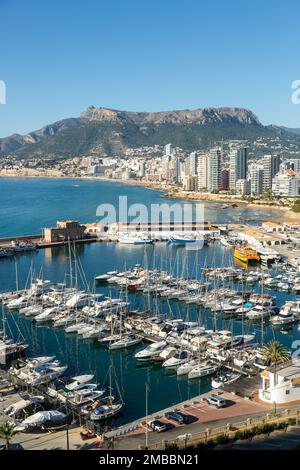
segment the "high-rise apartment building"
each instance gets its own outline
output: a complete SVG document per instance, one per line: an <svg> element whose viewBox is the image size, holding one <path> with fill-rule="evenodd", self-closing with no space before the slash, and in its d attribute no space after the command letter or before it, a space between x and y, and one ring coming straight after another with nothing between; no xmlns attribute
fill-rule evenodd
<svg viewBox="0 0 300 470"><path fill-rule="evenodd" d="M278 173L280 164L280 156L278 155L266 155L262 158L261 162L263 169L263 190L264 192L272 189L272 181L276 174Z"/></svg>
<svg viewBox="0 0 300 470"><path fill-rule="evenodd" d="M207 190L208 186L208 165L209 155L207 154L200 154L198 157L197 173L198 177L198 190L203 190L203 189Z"/></svg>
<svg viewBox="0 0 300 470"><path fill-rule="evenodd" d="M264 173L263 166L258 164L252 163L254 164L249 165L248 170L248 178L251 182L251 194L254 195L258 195L262 193L263 191L263 179Z"/></svg>
<svg viewBox="0 0 300 470"><path fill-rule="evenodd" d="M220 189L220 184L221 162L221 151L220 147L216 147L211 149L209 153L208 164L208 189L211 191L215 191Z"/></svg>
<svg viewBox="0 0 300 470"><path fill-rule="evenodd" d="M230 161L230 189L234 191L236 190L236 184L237 180L242 179L246 179L247 173L247 169L248 151L247 147L240 147L231 150L229 155Z"/></svg>

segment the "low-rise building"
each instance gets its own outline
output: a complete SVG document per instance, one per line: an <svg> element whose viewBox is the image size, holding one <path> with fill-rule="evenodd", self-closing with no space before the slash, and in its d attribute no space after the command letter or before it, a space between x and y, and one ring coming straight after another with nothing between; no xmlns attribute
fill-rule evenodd
<svg viewBox="0 0 300 470"><path fill-rule="evenodd" d="M239 239L247 242L254 247L258 244L264 247L275 246L281 245L285 243L285 239L281 237L258 230L256 229L248 228L238 233Z"/></svg>
<svg viewBox="0 0 300 470"><path fill-rule="evenodd" d="M198 233L202 233L214 237L220 237L220 229L212 224L211 222L201 222L193 221L189 222L185 221L174 222L172 221L168 222L164 222L141 222L137 223L131 222L118 222L108 225L108 232L115 233L126 233L155 232L159 233L182 232L188 232L188 233L197 231Z"/></svg>
<svg viewBox="0 0 300 470"><path fill-rule="evenodd" d="M71 220L63 220L61 221L57 221L57 226L49 228L44 228L44 240L47 242L57 242L66 241L71 240L69 241L79 240L85 238L85 231L86 227L78 222Z"/></svg>
<svg viewBox="0 0 300 470"><path fill-rule="evenodd" d="M284 232L285 230L285 229L284 225L280 224L271 221L267 221L262 224L262 228L266 231L270 233L275 232Z"/></svg>
<svg viewBox="0 0 300 470"><path fill-rule="evenodd" d="M294 361L290 361L279 366L266 369L261 373L262 383L261 389L259 391L259 398L263 401L274 404L283 404L300 400L300 363L299 359Z"/></svg>
<svg viewBox="0 0 300 470"><path fill-rule="evenodd" d="M273 193L278 196L287 196L294 197L299 196L299 177L294 170L287 170L285 173L283 168L273 179L272 188Z"/></svg>

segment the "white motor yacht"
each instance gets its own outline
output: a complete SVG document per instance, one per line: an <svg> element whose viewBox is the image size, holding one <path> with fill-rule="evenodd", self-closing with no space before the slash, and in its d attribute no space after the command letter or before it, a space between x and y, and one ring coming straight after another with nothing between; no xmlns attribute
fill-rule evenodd
<svg viewBox="0 0 300 470"><path fill-rule="evenodd" d="M171 357L164 362L162 363L163 367L171 369L174 368L176 368L185 363L188 362L190 355L189 351L185 350L182 350Z"/></svg>
<svg viewBox="0 0 300 470"><path fill-rule="evenodd" d="M86 323L84 322L79 322L72 324L66 327L65 330L66 333L75 333L82 328L86 326Z"/></svg>
<svg viewBox="0 0 300 470"><path fill-rule="evenodd" d="M79 389L82 388L94 378L94 375L92 374L85 374L83 375L72 377L72 381L68 384L66 385L65 389L68 391L74 391Z"/></svg>
<svg viewBox="0 0 300 470"><path fill-rule="evenodd" d="M284 308L280 310L279 314L274 316L270 319L270 322L274 325L279 325L277 326L293 324L298 321L299 321L299 314L293 313L290 307L284 307Z"/></svg>
<svg viewBox="0 0 300 470"><path fill-rule="evenodd" d="M216 388L220 388L226 385L234 382L240 378L241 376L241 374L233 373L225 373L213 379L211 383L212 387L213 388L218 389Z"/></svg>
<svg viewBox="0 0 300 470"><path fill-rule="evenodd" d="M207 361L202 363L201 363L194 367L188 374L188 379L192 379L206 377L212 375L218 371L220 367L220 365L215 363L211 361Z"/></svg>
<svg viewBox="0 0 300 470"><path fill-rule="evenodd" d="M166 347L167 345L168 344L164 341L160 341L162 342L156 342L152 343L144 349L136 353L134 357L139 361L145 361L149 360L160 351Z"/></svg>
<svg viewBox="0 0 300 470"><path fill-rule="evenodd" d="M178 350L174 347L172 346L168 346L166 347L156 355L153 356L152 359L155 362L161 363L164 362L175 355L177 351Z"/></svg>
<svg viewBox="0 0 300 470"><path fill-rule="evenodd" d="M138 344L142 341L142 338L131 334L130 334L123 337L122 338L110 343L108 347L110 351L111 350L123 349L134 346Z"/></svg>
<svg viewBox="0 0 300 470"><path fill-rule="evenodd" d="M251 310L246 313L246 317L247 319L256 320L265 319L270 317L273 312L273 309L266 307L263 306L258 304Z"/></svg>
<svg viewBox="0 0 300 470"><path fill-rule="evenodd" d="M28 300L26 296L21 296L12 300L7 304L7 308L10 309L18 309L22 307L22 306L26 306Z"/></svg>
<svg viewBox="0 0 300 470"><path fill-rule="evenodd" d="M50 307L46 309L41 313L36 316L35 316L34 320L39 323L48 322L52 320L57 314L59 310L58 311L57 307Z"/></svg>
<svg viewBox="0 0 300 470"><path fill-rule="evenodd" d="M59 366L46 363L46 364L39 365L34 368L28 372L25 376L23 380L27 383L33 386L44 384L52 381L63 375L66 370L67 370L67 366Z"/></svg>
<svg viewBox="0 0 300 470"><path fill-rule="evenodd" d="M191 370L199 364L199 360L197 359L193 359L189 361L182 364L178 367L176 372L177 374L177 376L187 375Z"/></svg>
<svg viewBox="0 0 300 470"><path fill-rule="evenodd" d="M85 388L78 390L74 393L73 397L68 400L74 405L82 405L90 402L100 398L104 395L105 391L103 390L96 390L84 389Z"/></svg>

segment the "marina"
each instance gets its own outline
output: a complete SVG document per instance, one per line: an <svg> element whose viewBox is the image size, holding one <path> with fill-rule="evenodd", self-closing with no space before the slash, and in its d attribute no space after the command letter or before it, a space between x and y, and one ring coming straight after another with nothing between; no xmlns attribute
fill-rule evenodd
<svg viewBox="0 0 300 470"><path fill-rule="evenodd" d="M101 279L95 285L95 294L69 287L49 281L34 280L29 289L20 291L18 296L7 293L2 296L8 321L14 320L19 326L26 326L37 333L42 327L43 334L65 338L66 344L70 341L76 348L93 350L94 361L106 357L107 368L110 354L121 354L116 361L125 359L135 370L134 375L141 375L141 387L146 374L152 384L152 374L157 375L167 383L178 382L180 393L198 395L200 390L207 391L211 386L211 376L215 376L221 363L223 369L246 375L257 374L260 370L254 367L256 351L263 338L264 343L273 330L272 321L281 312L291 309L296 316L300 304L295 300L289 300L292 292L270 290L273 295L261 293L262 279L267 279L265 270L246 271L236 267L232 264L228 268L199 268L199 278L187 283L184 278L169 274L166 270L144 268L140 265L129 269L95 275ZM143 351L150 344L161 344L160 349L154 351L152 363L147 356L140 369L139 350ZM269 315L270 323L263 314L255 321L248 316L251 301L251 306L262 304ZM175 256L172 263L174 272L184 270L184 266L178 266L178 251L174 254L173 248L162 243L160 250L170 250L166 260L171 256ZM115 422L120 423L139 417L135 409L129 417L126 411L127 405L125 388L124 410ZM203 249L209 253L219 250L225 257L229 256L220 245L214 244ZM136 247L141 258L145 257L144 249L153 251L153 247ZM92 369L88 363L88 368L76 369L75 375L87 373ZM141 290L128 288L134 284L139 278ZM88 249L104 248L104 244L87 246ZM57 306L51 309L47 303L53 298ZM124 249L116 245L106 245L106 249ZM40 353L41 349L31 344L30 349ZM67 263L69 269L68 250L64 249ZM275 304L273 299L279 294L280 301ZM43 347L43 354L49 350L46 343ZM167 292L160 287L168 288L169 295L159 295ZM208 347L209 357L204 355L204 350ZM41 297L43 302L43 313L40 308ZM258 293L251 294L249 286ZM155 257L161 261L161 252ZM242 368L248 362L250 367ZM289 276L297 276L294 271ZM64 301L59 308L59 300ZM265 322L262 329L261 318ZM278 335L283 335L279 327ZM149 265L150 251L147 256ZM295 316L292 325L297 322ZM181 372L186 365L185 373ZM35 292L40 287L40 293Z"/></svg>
<svg viewBox="0 0 300 470"><path fill-rule="evenodd" d="M136 397L144 396L145 384L149 387L148 412L153 415L160 409L171 408L184 401L209 394L213 390L223 393L224 386L231 386L238 390L244 379L251 378L257 385L260 381L260 373L268 365L260 359L260 347L275 337L292 352L291 345L298 335L299 309L298 291L299 275L297 268L287 267L285 259L278 259L264 267L263 262L250 266L240 266L234 256L234 236L230 232L214 240L208 239L199 250L185 250L185 239L179 243L160 241L153 243L76 243L72 242L1 259L0 268L4 326L3 340L7 336L7 352L11 351L10 365L18 358L46 362L23 367L16 373L13 365L8 378L29 397L43 396L47 403L45 411L56 411L64 414L66 420L71 416L72 425L82 425L105 435L115 429L140 420L145 414L145 402ZM252 394L241 387L243 393Z"/></svg>

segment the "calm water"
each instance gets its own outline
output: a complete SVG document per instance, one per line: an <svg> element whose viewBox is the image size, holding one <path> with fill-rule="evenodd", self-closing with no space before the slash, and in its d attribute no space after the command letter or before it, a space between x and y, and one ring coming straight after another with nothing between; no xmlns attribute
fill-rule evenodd
<svg viewBox="0 0 300 470"><path fill-rule="evenodd" d="M101 385L106 381L109 362L111 356L115 366L119 384L126 404L122 415L115 420L119 424L133 420L145 415L145 380L150 380L149 411L153 412L209 390L210 386L209 380L190 383L184 379L178 380L176 376L167 374L159 367L138 366L132 354L142 346L122 352L109 353L98 347L94 342L79 340L77 335L66 335L63 329L55 330L48 326L38 326L30 321L15 314L9 316L9 324L12 332L17 339L20 331L30 344L31 355L55 354L61 361L69 366L68 374L93 372ZM37 232L43 226L54 223L57 219L66 217L86 221L94 220L97 206L103 202L116 203L119 195L128 195L129 203L144 201L146 205L163 202L160 193L155 191L146 191L141 188L94 181L23 179L2 179L0 183L1 200L0 217L0 236ZM149 267L161 267L181 276L183 270L192 276L201 278L203 265L217 266L233 264L232 251L215 244L196 252L168 246L162 243L146 247L99 243L77 246L77 255L83 267L87 279L92 288L94 276L115 268L122 270L147 261ZM57 281L63 281L69 270L68 254L65 247L44 249L36 253L20 256L15 259L0 259L0 290L5 291L25 286L31 267L38 275ZM188 309L179 303L160 301L152 305L153 310L171 316L198 321L209 327L214 323L211 315L193 307ZM275 331L267 327L262 331L259 325L245 326L245 332L256 332L258 341L263 335L264 340L276 337L288 347L299 335L296 327L284 333ZM206 219L222 221L229 217L250 216L253 211L238 209L219 210L212 205L206 205ZM233 329L236 334L242 331L242 326L240 321L225 320L220 318L217 323L219 328ZM146 299L141 295L133 294L128 296L132 306L143 309L146 305ZM98 286L97 291L118 297L118 291ZM277 294L279 306L287 299L293 299L292 294Z"/></svg>
<svg viewBox="0 0 300 470"><path fill-rule="evenodd" d="M149 208L151 204L159 204L166 203L170 205L176 203L192 204L192 201L181 201L177 199L170 199L162 198L160 192L149 190L136 186L93 180L65 179L19 178L0 178L0 195L1 199L0 212L0 237L40 233L45 226L54 226L57 220L66 218L78 220L83 223L97 220L96 213L97 207L103 203L112 203L118 212L118 204L119 196L128 196L128 205L142 203ZM250 209L243 205L236 208L221 209L222 204L208 203L203 203L205 220L209 220L220 223L231 222L239 222L242 218L259 220L269 218L273 214L278 215L277 211Z"/></svg>

